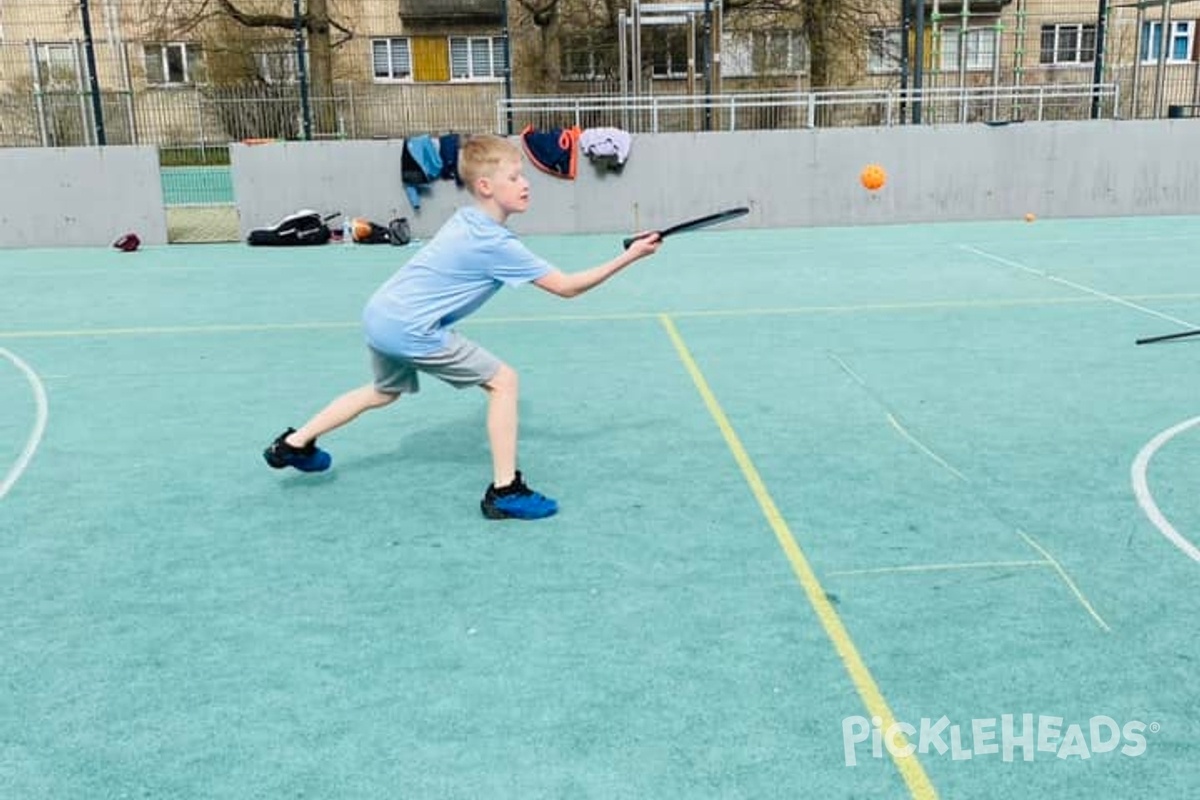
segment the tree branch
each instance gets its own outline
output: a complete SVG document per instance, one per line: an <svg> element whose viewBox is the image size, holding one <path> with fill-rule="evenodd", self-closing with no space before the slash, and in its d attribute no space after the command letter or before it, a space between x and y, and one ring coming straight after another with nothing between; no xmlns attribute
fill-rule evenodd
<svg viewBox="0 0 1200 800"><path fill-rule="evenodd" d="M247 27L266 27L291 28L295 26L295 19L291 16L272 14L250 14L234 6L231 0L217 0L220 7L232 18L240 24ZM307 27L309 22L307 15L301 15L301 25Z"/></svg>
<svg viewBox="0 0 1200 800"><path fill-rule="evenodd" d="M545 27L549 25L559 4L559 0L545 0L545 2L537 5L529 0L518 0L520 5L530 12L534 23L538 27Z"/></svg>

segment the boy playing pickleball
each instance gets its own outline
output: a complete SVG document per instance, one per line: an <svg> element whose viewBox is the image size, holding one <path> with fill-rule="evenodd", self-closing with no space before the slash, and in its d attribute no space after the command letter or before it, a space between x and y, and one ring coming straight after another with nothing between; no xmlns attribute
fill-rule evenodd
<svg viewBox="0 0 1200 800"><path fill-rule="evenodd" d="M317 438L351 421L367 410L388 405L403 395L419 391L418 373L425 372L457 388L480 386L488 393L487 429L492 458L493 479L481 502L481 510L488 519L538 519L555 514L557 502L529 488L517 466L518 412L518 375L509 365L450 327L481 307L504 285L533 284L563 298L575 297L599 285L634 262L659 250L660 236L652 233L637 239L624 251L604 264L574 273L564 273L529 251L504 224L509 216L529 209L529 182L523 174L520 149L504 138L489 135L471 137L460 150L459 173L475 203L455 212L428 244L374 293L362 317L375 380L336 398L299 429L287 428L263 453L269 466L315 472L330 468L332 457L317 446Z"/></svg>

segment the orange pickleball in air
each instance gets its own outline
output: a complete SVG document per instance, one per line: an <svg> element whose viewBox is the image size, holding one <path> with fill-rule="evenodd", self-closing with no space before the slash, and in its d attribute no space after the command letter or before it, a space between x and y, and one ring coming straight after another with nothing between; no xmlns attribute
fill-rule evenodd
<svg viewBox="0 0 1200 800"><path fill-rule="evenodd" d="M886 171L879 165L875 164L871 164L864 167L861 172L859 178L863 187L872 192L877 191L885 185L887 178Z"/></svg>

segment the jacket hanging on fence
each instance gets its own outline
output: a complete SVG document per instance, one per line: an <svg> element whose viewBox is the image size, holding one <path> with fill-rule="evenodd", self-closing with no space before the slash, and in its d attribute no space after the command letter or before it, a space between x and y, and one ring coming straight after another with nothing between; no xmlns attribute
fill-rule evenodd
<svg viewBox="0 0 1200 800"><path fill-rule="evenodd" d="M439 152L442 162L440 177L447 180L453 179L459 187L464 183L458 173L458 157L460 142L460 135L452 132L439 137Z"/></svg>
<svg viewBox="0 0 1200 800"><path fill-rule="evenodd" d="M578 141L582 131L578 127L554 129L539 132L530 125L521 131L521 141L527 155L536 168L555 177L571 180L576 176L578 156Z"/></svg>
<svg viewBox="0 0 1200 800"><path fill-rule="evenodd" d="M580 136L579 143L581 151L595 163L602 163L615 170L620 170L628 159L631 148L631 135L622 129L610 127L588 128Z"/></svg>
<svg viewBox="0 0 1200 800"><path fill-rule="evenodd" d="M421 201L420 189L427 188L430 182L440 177L443 166L438 147L429 135L420 135L406 140L403 147L402 164L402 182L411 205L415 210L419 210Z"/></svg>

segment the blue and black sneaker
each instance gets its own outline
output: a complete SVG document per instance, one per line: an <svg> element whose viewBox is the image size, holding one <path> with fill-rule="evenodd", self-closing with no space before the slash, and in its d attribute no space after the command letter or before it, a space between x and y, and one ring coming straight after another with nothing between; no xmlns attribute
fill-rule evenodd
<svg viewBox="0 0 1200 800"><path fill-rule="evenodd" d="M278 470L289 466L304 472L318 472L327 470L331 465L332 459L329 453L317 447L315 439L303 447L296 447L286 442L286 437L295 432L294 428L289 428L280 435L263 451L263 456L269 466Z"/></svg>
<svg viewBox="0 0 1200 800"><path fill-rule="evenodd" d="M498 488L490 484L481 503L482 514L487 518L496 520L510 518L528 520L545 518L554 515L559 508L556 501L530 489L524 482L521 472L517 471L513 482L507 486Z"/></svg>

